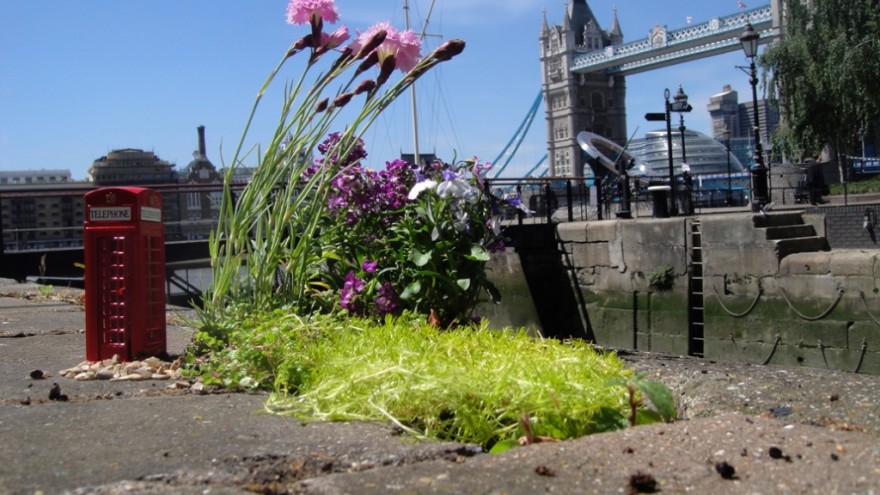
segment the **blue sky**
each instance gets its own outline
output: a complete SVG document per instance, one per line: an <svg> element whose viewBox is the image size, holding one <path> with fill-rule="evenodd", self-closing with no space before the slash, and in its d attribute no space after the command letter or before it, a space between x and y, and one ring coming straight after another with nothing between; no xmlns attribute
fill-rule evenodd
<svg viewBox="0 0 880 495"><path fill-rule="evenodd" d="M196 126L206 125L208 157L218 166L230 158L258 89L291 42L304 34L303 28L285 24L286 0L243 1L239 0L0 0L0 170L41 169L70 169L75 179L83 179L91 162L115 148L148 149L181 168L188 164L197 145ZM493 160L513 135L540 89L539 37L544 9L550 25L562 23L563 0L437 0L428 29L428 51L443 39L462 38L468 44L463 54L419 80L417 91L421 153L435 152L444 159L475 155L484 160ZM674 92L681 83L695 110L685 118L688 128L708 133L710 126L706 103L728 83L739 92L741 102L751 100L747 76L734 67L748 63L741 51L629 77L627 81L628 132L640 136L658 126L644 121L644 113L662 111L664 87ZM605 30L610 28L615 5L626 42L642 39L657 24L673 29L685 26L689 16L695 24L738 11L737 0L587 0ZM365 136L370 165L377 166L413 148L410 99L407 95L390 108ZM342 20L353 32L385 19L400 29L404 27L403 0L336 0ZM545 152L543 109L505 175L516 176L531 168ZM299 72L289 69L262 103L248 143L268 142L274 128L284 77L293 79ZM430 0L409 0L412 27L421 28ZM768 3L746 0L749 9Z"/></svg>

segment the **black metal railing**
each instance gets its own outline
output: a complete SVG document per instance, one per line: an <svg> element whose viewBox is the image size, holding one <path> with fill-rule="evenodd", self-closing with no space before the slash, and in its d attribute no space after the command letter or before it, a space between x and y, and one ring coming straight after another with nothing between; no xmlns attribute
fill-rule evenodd
<svg viewBox="0 0 880 495"><path fill-rule="evenodd" d="M85 209L84 194L101 187L90 183L73 182L40 186L0 186L0 212L2 216L0 227L0 253L77 247L82 245ZM485 180L487 190L497 197L516 197L530 214L513 207L503 207L501 213L506 221L559 222L613 218L621 211L622 185L620 176L610 174L603 177L525 178L501 178ZM166 240L170 242L207 239L209 232L215 228L220 205L202 208L205 203L215 202L223 187L221 183L189 184L134 185L159 191L163 198L163 218L166 228ZM687 197L697 209L748 205L748 175L739 174L734 176L729 190L726 176L717 175L693 176L693 188L686 192L678 182L677 198ZM651 199L647 190L649 183L643 179L630 179L628 183L630 208L635 216L648 216ZM243 182L232 185L237 192L247 185ZM649 184L664 183L664 179L656 179ZM198 209L202 213L193 215Z"/></svg>

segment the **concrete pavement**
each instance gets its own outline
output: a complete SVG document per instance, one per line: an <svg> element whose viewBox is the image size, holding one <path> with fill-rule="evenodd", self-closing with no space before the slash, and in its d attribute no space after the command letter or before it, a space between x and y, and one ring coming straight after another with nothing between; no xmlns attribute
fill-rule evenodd
<svg viewBox="0 0 880 495"><path fill-rule="evenodd" d="M303 425L291 418L267 414L262 407L266 395L169 389L166 382L155 380L136 382L75 381L56 374L84 360L83 311L76 303L77 293L55 289L48 299L34 286L3 282L0 291L0 494L15 494L304 493L308 494L463 493L507 494L556 493L735 493L880 493L880 400L876 393L880 378L832 373L804 375L803 387L823 379L821 397L791 399L784 390L773 389L774 401L804 414L754 414L724 379L752 372L757 381L780 371L770 367L717 368L707 362L660 360L648 365L662 382L666 375L678 400L694 400L695 384L717 381L724 386L703 394L717 395L710 415L556 443L537 444L498 455L482 454L477 446L443 442L417 442L384 423L322 423ZM837 380L855 384L856 406L864 408L858 424L841 424L833 407L850 403L823 395ZM170 354L182 353L191 335L179 309L170 308L168 332ZM47 399L55 382L69 399L62 402ZM43 379L30 378L37 369L51 375ZM821 411L821 416L809 416L810 409Z"/></svg>

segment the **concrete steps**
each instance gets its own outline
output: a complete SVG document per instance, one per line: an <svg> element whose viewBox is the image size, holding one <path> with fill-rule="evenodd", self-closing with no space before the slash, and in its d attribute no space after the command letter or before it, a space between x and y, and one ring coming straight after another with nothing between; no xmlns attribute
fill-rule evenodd
<svg viewBox="0 0 880 495"><path fill-rule="evenodd" d="M767 227L765 234L767 240L781 240L794 238L815 237L817 234L813 226L806 224L802 224L798 225L790 225L771 227Z"/></svg>
<svg viewBox="0 0 880 495"><path fill-rule="evenodd" d="M763 232L765 240L770 241L775 245L778 260L795 253L826 251L830 250L827 239L818 235L814 227L804 222L802 210L758 215L754 215L753 220L755 228Z"/></svg>

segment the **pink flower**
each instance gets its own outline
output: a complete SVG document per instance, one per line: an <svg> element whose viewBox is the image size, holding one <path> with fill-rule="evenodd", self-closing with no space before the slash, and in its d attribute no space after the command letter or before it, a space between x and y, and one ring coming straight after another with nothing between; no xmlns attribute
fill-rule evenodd
<svg viewBox="0 0 880 495"><path fill-rule="evenodd" d="M350 38L348 27L343 25L339 28L329 35L325 33L321 33L321 49L326 50L335 49Z"/></svg>
<svg viewBox="0 0 880 495"><path fill-rule="evenodd" d="M290 0L287 10L287 23L295 25L300 25L310 23L313 14L328 22L335 23L338 19L338 13L334 4L334 0Z"/></svg>
<svg viewBox="0 0 880 495"><path fill-rule="evenodd" d="M386 31L386 38L376 50L380 64L389 57L394 57L396 68L403 72L408 72L417 64L420 58L421 41L416 33L411 30L399 32L387 22L380 22L361 34L352 44L351 48L354 52L358 52L362 46L368 43L378 31Z"/></svg>

